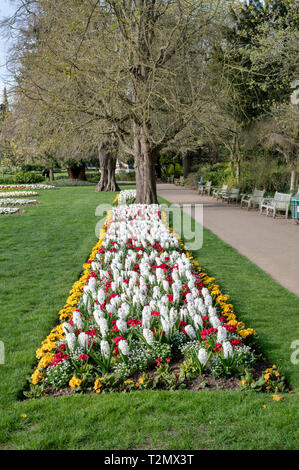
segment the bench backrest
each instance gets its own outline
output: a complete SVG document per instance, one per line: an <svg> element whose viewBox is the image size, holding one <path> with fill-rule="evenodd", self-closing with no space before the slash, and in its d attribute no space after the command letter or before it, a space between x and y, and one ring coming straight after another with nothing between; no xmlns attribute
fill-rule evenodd
<svg viewBox="0 0 299 470"><path fill-rule="evenodd" d="M277 208L287 208L290 202L291 196L292 195L276 192L274 196L274 201Z"/></svg>
<svg viewBox="0 0 299 470"><path fill-rule="evenodd" d="M212 184L212 183L213 182L209 181L205 184L205 188L210 188Z"/></svg>
<svg viewBox="0 0 299 470"><path fill-rule="evenodd" d="M238 195L239 191L239 189L237 188L232 188L230 192L231 195Z"/></svg>
<svg viewBox="0 0 299 470"><path fill-rule="evenodd" d="M264 196L265 190L259 190L255 188L252 194L252 197L255 198L262 198Z"/></svg>
<svg viewBox="0 0 299 470"><path fill-rule="evenodd" d="M222 192L226 192L228 187L228 185L227 184L223 184L221 191Z"/></svg>

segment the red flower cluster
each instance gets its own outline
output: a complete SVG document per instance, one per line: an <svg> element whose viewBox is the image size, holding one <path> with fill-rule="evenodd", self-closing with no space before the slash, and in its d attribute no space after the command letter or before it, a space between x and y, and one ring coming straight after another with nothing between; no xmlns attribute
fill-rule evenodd
<svg viewBox="0 0 299 470"><path fill-rule="evenodd" d="M159 317L160 316L160 312L156 311L152 311L151 314L151 316L158 316Z"/></svg>
<svg viewBox="0 0 299 470"><path fill-rule="evenodd" d="M116 347L121 340L125 340L127 339L121 336L117 336L119 337L115 337L114 340L115 346L116 344Z"/></svg>
<svg viewBox="0 0 299 470"><path fill-rule="evenodd" d="M235 347L235 346L242 345L242 341L239 339L234 339L230 340L231 345Z"/></svg>
<svg viewBox="0 0 299 470"><path fill-rule="evenodd" d="M55 354L52 361L49 366L51 366L49 367L55 366L67 359L69 356L69 355L63 352L59 352Z"/></svg>
<svg viewBox="0 0 299 470"><path fill-rule="evenodd" d="M201 334L201 338L204 339L208 336L212 334L217 333L217 328L210 328L202 330L200 334Z"/></svg>
<svg viewBox="0 0 299 470"><path fill-rule="evenodd" d="M234 333L237 329L236 325L223 324L225 325L223 326L227 329L226 330L231 332Z"/></svg>
<svg viewBox="0 0 299 470"><path fill-rule="evenodd" d="M95 337L97 334L97 330L95 329L90 330L92 331L85 331L85 334L90 337Z"/></svg>
<svg viewBox="0 0 299 470"><path fill-rule="evenodd" d="M80 360L87 360L89 356L85 354L81 354L78 358Z"/></svg>
<svg viewBox="0 0 299 470"><path fill-rule="evenodd" d="M216 352L220 353L222 348L222 347L221 343L215 343L215 347L213 349L214 352Z"/></svg>
<svg viewBox="0 0 299 470"><path fill-rule="evenodd" d="M131 318L133 319L128 320L129 327L142 326L141 320L140 322L138 319Z"/></svg>
<svg viewBox="0 0 299 470"><path fill-rule="evenodd" d="M158 358L156 359L155 359L157 367L159 367L163 361L163 360L162 358ZM170 363L170 358L165 358L165 361L168 363Z"/></svg>

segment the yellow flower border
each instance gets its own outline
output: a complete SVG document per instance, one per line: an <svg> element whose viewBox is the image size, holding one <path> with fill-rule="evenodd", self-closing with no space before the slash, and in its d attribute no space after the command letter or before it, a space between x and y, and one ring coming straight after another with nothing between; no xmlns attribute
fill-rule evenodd
<svg viewBox="0 0 299 470"><path fill-rule="evenodd" d="M41 347L36 352L36 357L39 361L37 367L30 378L33 385L41 382L43 378L42 369L46 367L52 362L54 355L51 351L56 348L56 342L62 339L64 335L62 324L64 321L72 319L73 312L76 310L78 302L83 293L83 289L86 283L86 281L91 272L91 267L90 263L85 263L83 266L83 273L79 280L74 283L69 296L64 307L59 312L59 318L61 322L59 325L52 329L50 333L42 343ZM93 248L88 261L94 261L99 250L100 249L105 238L108 224L112 216L112 210L109 210L105 220L103 229L100 230L99 240Z"/></svg>

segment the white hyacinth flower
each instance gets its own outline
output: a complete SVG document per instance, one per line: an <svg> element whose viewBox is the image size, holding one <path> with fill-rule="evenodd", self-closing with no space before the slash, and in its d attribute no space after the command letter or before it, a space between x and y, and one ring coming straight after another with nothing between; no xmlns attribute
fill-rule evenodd
<svg viewBox="0 0 299 470"><path fill-rule="evenodd" d="M195 326L197 329L200 328L202 329L203 327L203 321L200 315L196 314L195 314L193 318L193 319Z"/></svg>
<svg viewBox="0 0 299 470"><path fill-rule="evenodd" d="M233 348L230 342L228 341L226 341L222 343L224 359L225 358L233 357L234 353Z"/></svg>
<svg viewBox="0 0 299 470"><path fill-rule="evenodd" d="M208 295L209 295L209 290L206 288L202 288L201 292L204 298L205 297Z"/></svg>
<svg viewBox="0 0 299 470"><path fill-rule="evenodd" d="M120 318L116 321L116 325L119 331L123 333L127 333L128 331L127 323L122 319Z"/></svg>
<svg viewBox="0 0 299 470"><path fill-rule="evenodd" d="M152 345L154 341L154 336L152 331L148 328L144 328L143 331L143 335L146 341L149 345Z"/></svg>
<svg viewBox="0 0 299 470"><path fill-rule="evenodd" d="M188 336L193 339L196 339L196 333L194 329L191 325L186 325L185 328L185 330Z"/></svg>
<svg viewBox="0 0 299 470"><path fill-rule="evenodd" d="M164 291L168 292L169 290L169 282L167 280L163 280L163 287Z"/></svg>
<svg viewBox="0 0 299 470"><path fill-rule="evenodd" d="M88 348L88 343L89 339L88 335L84 332L81 332L78 336L78 341L81 348L85 350Z"/></svg>
<svg viewBox="0 0 299 470"><path fill-rule="evenodd" d="M211 295L206 295L205 298L205 305L207 306L211 306L213 301Z"/></svg>
<svg viewBox="0 0 299 470"><path fill-rule="evenodd" d="M211 316L210 315L209 320L211 324L212 328L216 328L221 327L221 323L218 317L216 316Z"/></svg>
<svg viewBox="0 0 299 470"><path fill-rule="evenodd" d="M217 343L221 343L222 344L225 340L226 342L227 336L227 331L224 326L220 326L218 327L217 338Z"/></svg>
<svg viewBox="0 0 299 470"><path fill-rule="evenodd" d="M118 347L122 354L126 356L129 354L129 346L126 340L120 340L118 344Z"/></svg>
<svg viewBox="0 0 299 470"><path fill-rule="evenodd" d="M88 282L89 289L92 291L96 289L96 279L95 277L91 277Z"/></svg>
<svg viewBox="0 0 299 470"><path fill-rule="evenodd" d="M110 355L110 346L107 340L101 340L100 346L101 348L101 352L106 360L107 359L108 359Z"/></svg>
<svg viewBox="0 0 299 470"><path fill-rule="evenodd" d="M99 288L97 295L97 299L99 303L99 304L103 304L105 302L105 298L106 296L105 291L101 288L100 290Z"/></svg>
<svg viewBox="0 0 299 470"><path fill-rule="evenodd" d="M108 324L106 319L101 317L101 318L98 319L98 322L97 322L100 328L100 332L103 339L108 331Z"/></svg>
<svg viewBox="0 0 299 470"><path fill-rule="evenodd" d="M198 359L200 363L204 366L205 366L208 360L208 354L205 348L200 348L198 352Z"/></svg>
<svg viewBox="0 0 299 470"><path fill-rule="evenodd" d="M63 331L65 335L70 334L68 333L73 333L73 329L71 325L69 323L65 322L62 325Z"/></svg>
<svg viewBox="0 0 299 470"><path fill-rule="evenodd" d="M74 333L67 333L65 336L68 347L71 352L75 351L74 350L75 345L76 337Z"/></svg>
<svg viewBox="0 0 299 470"><path fill-rule="evenodd" d="M73 312L73 318L72 316L73 322L73 324L78 328L76 329L81 329L83 325L81 318L81 316L80 312L76 311Z"/></svg>
<svg viewBox="0 0 299 470"><path fill-rule="evenodd" d="M172 325L171 324L168 319L164 318L161 318L161 323L163 330L167 336L168 334L171 330Z"/></svg>

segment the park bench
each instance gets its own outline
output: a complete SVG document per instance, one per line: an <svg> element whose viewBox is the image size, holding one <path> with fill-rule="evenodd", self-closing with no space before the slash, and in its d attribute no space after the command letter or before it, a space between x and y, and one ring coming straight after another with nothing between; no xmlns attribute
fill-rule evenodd
<svg viewBox="0 0 299 470"><path fill-rule="evenodd" d="M261 203L260 208L260 214L263 214L263 211L265 208L267 217L270 211L272 211L273 215L273 217L275 217L277 212L280 211L285 212L285 218L289 217L288 216L288 211L291 198L291 195L282 193L276 192L274 196L274 198L264 198Z"/></svg>
<svg viewBox="0 0 299 470"><path fill-rule="evenodd" d="M241 200L241 208L242 206L247 204L247 209L248 211L250 207L256 206L260 207L260 203L261 204L264 197L265 190L259 190L255 188L252 194L244 194Z"/></svg>
<svg viewBox="0 0 299 470"><path fill-rule="evenodd" d="M184 177L182 176L178 179L174 179L174 184L179 185L184 185Z"/></svg>
<svg viewBox="0 0 299 470"><path fill-rule="evenodd" d="M213 189L212 196L217 198L218 199L222 197L222 193L223 194L227 192L228 185L224 184L223 183L222 188L218 187L216 187Z"/></svg>
<svg viewBox="0 0 299 470"><path fill-rule="evenodd" d="M212 184L211 180L204 184L206 185L199 186L198 191L198 193L203 195L205 194L210 195Z"/></svg>
<svg viewBox="0 0 299 470"><path fill-rule="evenodd" d="M237 204L239 193L239 188L232 188L231 190L224 193L223 193L221 197L223 201L229 202L228 203L228 205L231 201L235 201Z"/></svg>

